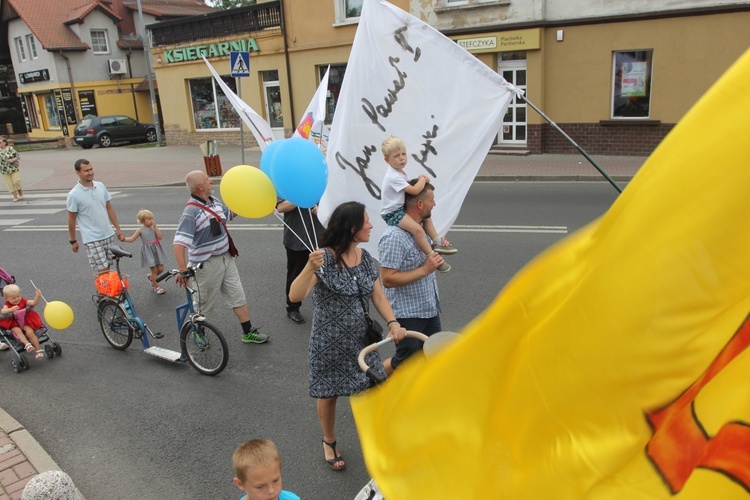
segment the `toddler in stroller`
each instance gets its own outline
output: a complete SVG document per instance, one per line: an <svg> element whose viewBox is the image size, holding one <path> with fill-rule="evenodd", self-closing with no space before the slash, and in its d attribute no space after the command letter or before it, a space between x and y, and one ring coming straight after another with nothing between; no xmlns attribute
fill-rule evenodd
<svg viewBox="0 0 750 500"><path fill-rule="evenodd" d="M21 296L21 289L15 284L8 284L3 287L2 292L5 303L0 311L0 336L13 350L15 357L11 362L13 368L16 373L28 368L29 364L20 353L33 351L35 360L40 361L46 357L51 359L56 354L61 354L61 348L57 343L53 342L41 349L41 344L49 340L46 328L42 322L41 317L32 308L38 304L41 294L41 290L36 290L34 299L29 300Z"/></svg>
<svg viewBox="0 0 750 500"><path fill-rule="evenodd" d="M3 289L3 297L5 301L0 314L9 316L0 319L0 327L4 330L10 330L15 340L21 343L27 352L35 351L35 359L40 360L44 358L44 354L40 348L39 340L35 334L36 330L43 328L41 318L32 308L38 304L41 294L40 289L36 290L34 299L29 300L21 296L21 291L17 284L8 284Z"/></svg>

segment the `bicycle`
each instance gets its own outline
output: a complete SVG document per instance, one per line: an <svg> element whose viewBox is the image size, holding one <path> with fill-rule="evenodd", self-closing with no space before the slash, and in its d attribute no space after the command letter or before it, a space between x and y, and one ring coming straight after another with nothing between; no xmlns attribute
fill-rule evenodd
<svg viewBox="0 0 750 500"><path fill-rule="evenodd" d="M180 337L180 352L150 345L148 336L158 339L163 338L163 334L152 331L138 315L120 269L120 259L124 257L132 258L132 254L112 245L109 250L115 262L117 278L120 282L114 295L95 295L93 299L96 305L100 327L107 342L116 349L125 350L130 346L134 338L141 340L145 353L167 361L183 363L187 360L199 372L206 375L216 375L224 369L228 361L228 346L222 334L216 327L205 321L204 317L194 310L192 296L195 290L186 286L187 302L176 308L177 320ZM179 272L174 270L162 274L156 278L158 282ZM183 273L187 276L194 276L197 265Z"/></svg>
<svg viewBox="0 0 750 500"><path fill-rule="evenodd" d="M182 353L196 370L206 375L215 375L219 373L226 367L229 357L228 345L221 331L204 317L200 312L195 310L194 293L200 294L200 290L194 290L189 284L185 286L186 302L176 307L176 320L180 333L180 342ZM195 265L188 265L188 270L183 272L176 269L164 272L156 278L157 283L166 280L178 274L190 278L195 277L195 272L202 267L202 263Z"/></svg>

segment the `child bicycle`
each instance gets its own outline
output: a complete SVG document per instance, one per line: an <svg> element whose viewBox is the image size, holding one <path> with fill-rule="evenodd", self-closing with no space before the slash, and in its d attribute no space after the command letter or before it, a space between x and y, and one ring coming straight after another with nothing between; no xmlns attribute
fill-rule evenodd
<svg viewBox="0 0 750 500"><path fill-rule="evenodd" d="M124 257L132 258L132 254L112 245L110 251L116 264L116 278L118 282L113 295L96 295L92 298L96 304L100 326L106 340L114 349L123 350L128 348L134 338L141 340L145 353L168 361L183 363L187 360L199 372L206 375L216 375L224 369L228 361L228 346L221 332L214 326L206 322L204 317L194 310L192 295L196 291L186 286L186 303L176 307L177 323L180 335L180 352L149 345L149 336L158 339L163 338L163 334L152 331L138 315L120 269L120 259ZM180 272L174 270L162 274L156 280L160 281ZM197 267L192 267L183 274L193 277Z"/></svg>

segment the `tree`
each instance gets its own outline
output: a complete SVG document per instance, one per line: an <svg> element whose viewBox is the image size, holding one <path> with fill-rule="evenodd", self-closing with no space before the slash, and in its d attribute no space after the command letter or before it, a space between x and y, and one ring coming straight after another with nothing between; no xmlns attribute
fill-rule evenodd
<svg viewBox="0 0 750 500"><path fill-rule="evenodd" d="M247 6L256 4L256 0L207 0L206 3L212 6L217 7L223 9L228 9Z"/></svg>

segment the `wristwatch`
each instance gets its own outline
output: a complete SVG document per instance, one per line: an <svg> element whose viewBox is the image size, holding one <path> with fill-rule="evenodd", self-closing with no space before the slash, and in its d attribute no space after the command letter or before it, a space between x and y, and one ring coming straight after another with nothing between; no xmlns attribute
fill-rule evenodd
<svg viewBox="0 0 750 500"><path fill-rule="evenodd" d="M75 239L71 239L73 240L69 240L69 242L71 245L77 243L77 240Z"/></svg>

